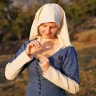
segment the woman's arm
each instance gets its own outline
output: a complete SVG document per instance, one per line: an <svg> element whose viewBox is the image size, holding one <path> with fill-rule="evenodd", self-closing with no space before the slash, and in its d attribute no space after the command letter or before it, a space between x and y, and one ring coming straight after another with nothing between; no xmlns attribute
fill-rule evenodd
<svg viewBox="0 0 96 96"><path fill-rule="evenodd" d="M7 64L5 70L5 75L8 80L14 80L18 75L22 69L24 65L28 62L32 60L32 57L30 57L24 52L26 51L23 52L14 60L10 63Z"/></svg>
<svg viewBox="0 0 96 96"><path fill-rule="evenodd" d="M43 73L43 77L44 77L48 80L50 81L59 87L69 92L74 94L79 91L79 85L80 84L76 83L76 81L64 75L59 71L54 68L55 67L50 66L47 71L48 72Z"/></svg>
<svg viewBox="0 0 96 96"><path fill-rule="evenodd" d="M21 71L23 70L23 66L27 63L32 60L33 56L32 54L33 54L37 51L41 49L41 47L40 42L36 40L38 38L35 38L31 40L24 43L17 53L15 55L13 59L9 61L10 62L6 65L5 74L5 75L8 80L12 80L16 78Z"/></svg>
<svg viewBox="0 0 96 96"><path fill-rule="evenodd" d="M13 59L9 61L5 68L5 76L8 80L12 80L16 78L19 73L22 69L24 65L32 59L32 57L29 57L25 52L25 51L27 44L31 41L26 41L28 42L25 42L15 55Z"/></svg>
<svg viewBox="0 0 96 96"><path fill-rule="evenodd" d="M63 58L63 62L62 60L63 64L62 68L64 73L64 74L60 72L60 71L56 69L52 66L49 67L47 71L43 73L43 76L50 81L59 87L69 92L74 94L79 91L79 76L78 63L77 56L75 51L74 48L69 48L67 51L66 59L64 56Z"/></svg>

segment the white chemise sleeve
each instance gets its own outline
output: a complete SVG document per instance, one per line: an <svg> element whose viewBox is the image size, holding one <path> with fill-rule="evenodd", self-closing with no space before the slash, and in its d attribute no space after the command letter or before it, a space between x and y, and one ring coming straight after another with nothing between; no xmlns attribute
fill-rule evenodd
<svg viewBox="0 0 96 96"><path fill-rule="evenodd" d="M51 66L50 66L46 72L43 72L43 77L45 77L45 78L53 83L59 87L73 94L74 94L79 91L79 84L75 82L76 81L68 77L63 74L58 70Z"/></svg>
<svg viewBox="0 0 96 96"><path fill-rule="evenodd" d="M5 68L5 77L9 80L14 80L18 75L24 65L28 62L32 60L33 56L29 57L25 52L24 50L17 58L10 63L7 64Z"/></svg>

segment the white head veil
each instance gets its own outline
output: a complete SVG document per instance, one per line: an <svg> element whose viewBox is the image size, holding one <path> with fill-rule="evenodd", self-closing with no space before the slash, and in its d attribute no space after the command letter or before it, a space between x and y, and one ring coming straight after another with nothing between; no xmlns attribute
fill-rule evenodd
<svg viewBox="0 0 96 96"><path fill-rule="evenodd" d="M61 48L62 47L66 47L71 45L69 37L67 25L65 13L61 7L57 4L51 3L47 4L46 4L41 7L37 12L36 14L31 28L30 35L29 39L31 40L36 37L40 37L38 33L38 26L43 23L51 22L55 22L57 26L61 27L60 28L57 33L57 37L59 40Z"/></svg>

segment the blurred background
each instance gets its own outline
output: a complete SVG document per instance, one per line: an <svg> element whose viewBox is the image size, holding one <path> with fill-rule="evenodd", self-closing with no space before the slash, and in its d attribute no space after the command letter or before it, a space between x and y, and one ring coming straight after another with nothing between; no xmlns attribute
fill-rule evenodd
<svg viewBox="0 0 96 96"><path fill-rule="evenodd" d="M14 55L21 46L26 40L28 40L31 27L34 17L34 16L36 12L43 4L48 3L58 3L64 10L66 14L69 31L71 42L74 46L77 52L78 56L79 64L80 82L80 90L77 94L73 95L68 93L67 92L68 96L96 96L96 0L0 0L0 96L25 96L26 91L27 87L28 78L27 75L27 71L25 70L16 80L12 81L7 81L4 75L6 65L9 60L13 58Z"/></svg>

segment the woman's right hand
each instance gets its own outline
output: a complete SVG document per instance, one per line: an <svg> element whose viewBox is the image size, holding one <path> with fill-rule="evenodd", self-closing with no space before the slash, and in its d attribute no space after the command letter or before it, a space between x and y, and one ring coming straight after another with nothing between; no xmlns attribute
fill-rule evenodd
<svg viewBox="0 0 96 96"><path fill-rule="evenodd" d="M41 49L41 45L39 41L37 40L33 40L35 41L31 41L27 46L25 50L26 54L29 56L33 54Z"/></svg>

